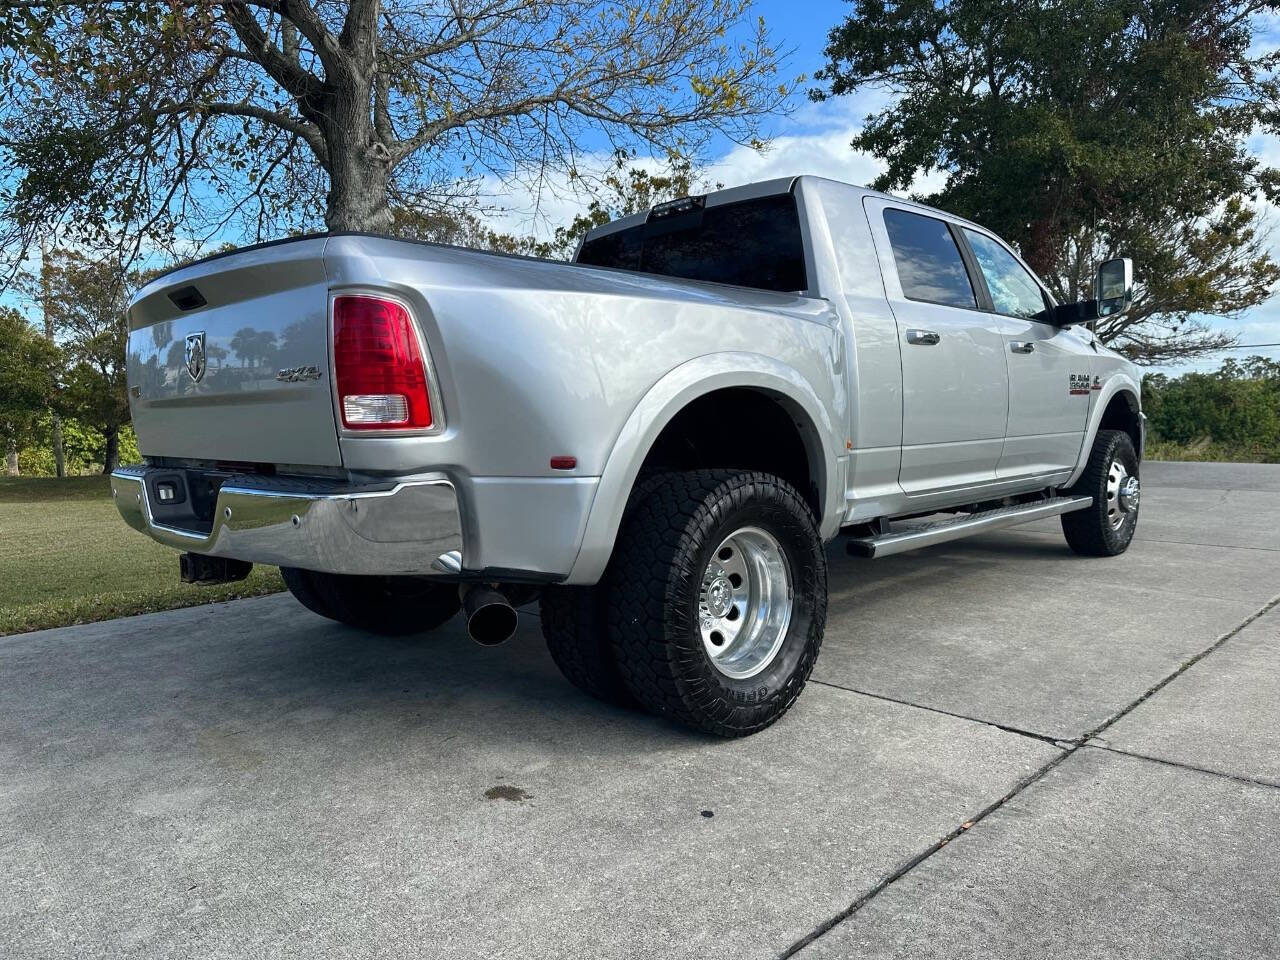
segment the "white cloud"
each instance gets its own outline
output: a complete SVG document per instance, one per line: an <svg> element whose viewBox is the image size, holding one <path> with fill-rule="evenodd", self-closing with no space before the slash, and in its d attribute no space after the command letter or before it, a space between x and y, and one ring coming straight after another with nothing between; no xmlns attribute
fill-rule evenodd
<svg viewBox="0 0 1280 960"><path fill-rule="evenodd" d="M883 171L884 165L868 154L854 151L849 144L860 129L863 118L883 105L886 96L878 92L801 105L779 125L779 132L762 151L735 144L703 164L707 180L730 187L774 178L809 174L861 185L869 184ZM544 178L538 190L530 183L502 181L495 177L486 178L482 190L483 199L490 207L484 219L492 228L510 232L531 232L543 238L584 210L589 200L588 193L562 173ZM603 172L613 160L608 153L585 154L578 166L588 175ZM927 191L940 188L945 176L936 172L919 179L912 189ZM642 158L633 165L657 171L663 165L656 159Z"/></svg>

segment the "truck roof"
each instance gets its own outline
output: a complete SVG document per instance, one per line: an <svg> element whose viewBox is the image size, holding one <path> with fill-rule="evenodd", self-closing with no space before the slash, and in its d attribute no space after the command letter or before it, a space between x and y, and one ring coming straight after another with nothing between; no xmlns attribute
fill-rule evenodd
<svg viewBox="0 0 1280 960"><path fill-rule="evenodd" d="M880 197L928 211L941 212L954 219L970 222L953 214L912 200L862 186L812 174L796 174L714 191L704 194L705 206L710 207L789 192L801 181L823 181L851 191L860 199L867 196ZM597 226L584 235L583 242L642 224L646 221L653 207Z"/></svg>

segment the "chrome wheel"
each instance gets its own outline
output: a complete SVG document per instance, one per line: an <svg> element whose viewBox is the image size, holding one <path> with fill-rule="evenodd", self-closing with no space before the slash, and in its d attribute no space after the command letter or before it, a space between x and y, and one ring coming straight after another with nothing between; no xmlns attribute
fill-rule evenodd
<svg viewBox="0 0 1280 960"><path fill-rule="evenodd" d="M1128 519L1137 513L1140 501L1140 484L1137 476L1130 474L1124 464L1118 460L1113 460L1109 467L1106 488L1108 522L1113 530L1119 530Z"/></svg>
<svg viewBox="0 0 1280 960"><path fill-rule="evenodd" d="M733 679L749 678L764 670L773 661L785 638L792 614L793 596L789 564L779 543L768 531L755 527L744 527L725 538L713 552L702 577L698 605L699 629L706 652L717 671Z"/></svg>

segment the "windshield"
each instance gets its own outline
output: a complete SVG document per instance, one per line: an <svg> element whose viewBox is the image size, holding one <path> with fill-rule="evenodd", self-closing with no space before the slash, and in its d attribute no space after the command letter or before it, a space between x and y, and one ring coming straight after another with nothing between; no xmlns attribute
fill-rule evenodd
<svg viewBox="0 0 1280 960"><path fill-rule="evenodd" d="M576 258L582 264L611 267L680 278L716 282L784 292L800 292L807 289L799 216L794 196L789 193L666 214L652 213L646 223L587 240Z"/></svg>

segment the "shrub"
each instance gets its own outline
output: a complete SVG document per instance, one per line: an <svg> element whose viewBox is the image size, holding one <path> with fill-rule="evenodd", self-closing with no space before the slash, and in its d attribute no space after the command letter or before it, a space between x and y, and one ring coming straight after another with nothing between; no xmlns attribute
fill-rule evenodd
<svg viewBox="0 0 1280 960"><path fill-rule="evenodd" d="M1223 459L1241 459L1280 461L1280 363L1261 357L1252 357L1244 361L1228 360L1217 371L1210 373L1189 373L1172 379L1160 374L1147 375L1143 382L1143 403L1154 450L1169 452L1179 447L1196 448L1191 452L1215 451Z"/></svg>
<svg viewBox="0 0 1280 960"><path fill-rule="evenodd" d="M104 434L76 419L64 418L62 424L65 469L68 476L101 472L106 443ZM19 450L19 466L21 474L29 476L56 476L53 451L51 418L45 415L37 423L29 443ZM120 442L120 462L125 464L140 462L142 458L139 452L135 433L129 424L121 429Z"/></svg>

